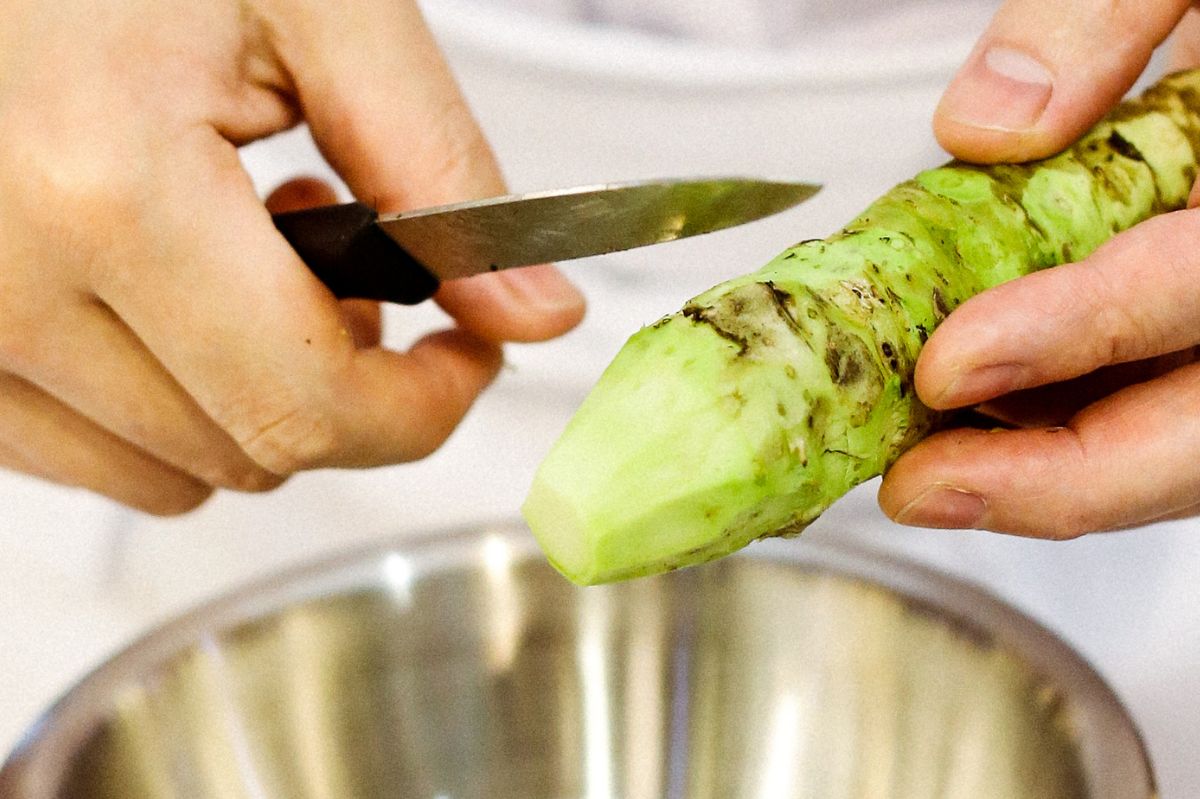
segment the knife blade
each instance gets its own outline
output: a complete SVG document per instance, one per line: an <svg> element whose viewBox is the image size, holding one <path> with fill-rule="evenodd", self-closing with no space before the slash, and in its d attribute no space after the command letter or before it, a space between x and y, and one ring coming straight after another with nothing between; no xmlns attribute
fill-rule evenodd
<svg viewBox="0 0 1200 799"><path fill-rule="evenodd" d="M819 185L735 177L682 180L656 180L589 186L484 199L381 216L363 203L348 203L274 215L275 225L318 278L339 298L362 298L409 304L420 302L434 295L441 281L526 265L574 260L684 238L747 223L793 207L817 193Z"/></svg>

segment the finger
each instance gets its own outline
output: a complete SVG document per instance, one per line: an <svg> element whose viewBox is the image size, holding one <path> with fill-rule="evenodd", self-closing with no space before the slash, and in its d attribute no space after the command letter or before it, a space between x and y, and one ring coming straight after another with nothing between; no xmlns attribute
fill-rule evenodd
<svg viewBox="0 0 1200 799"><path fill-rule="evenodd" d="M302 11L273 21L281 57L294 77L299 101L320 149L359 199L386 212L503 194L506 189L494 156L413 1L392 2L308 3L288 6ZM545 339L577 324L583 313L583 296L556 270L549 268L447 283L438 294L438 302L464 327L495 341Z"/></svg>
<svg viewBox="0 0 1200 799"><path fill-rule="evenodd" d="M350 447L337 463L341 466L371 466L383 461L411 461L425 457L442 445L468 411L476 397L497 375L503 362L501 350L496 344L462 329L452 329L426 335L402 356L380 348L364 351L360 357L363 362L360 385L377 395L397 394L392 401L376 407L363 406L362 413L373 413L370 427L399 429L399 444L381 459L371 446Z"/></svg>
<svg viewBox="0 0 1200 799"><path fill-rule="evenodd" d="M330 185L315 177L302 177L288 181L277 188L266 199L266 207L273 213L281 213L337 203L337 194ZM367 300L344 300L341 305L347 325L357 347L370 347L379 345L382 335L382 317L379 303Z"/></svg>
<svg viewBox="0 0 1200 799"><path fill-rule="evenodd" d="M1200 8L1194 6L1187 11L1174 32L1168 56L1167 67L1168 71L1177 71L1200 66ZM1193 184L1187 203L1189 209L1200 206L1200 175Z"/></svg>
<svg viewBox="0 0 1200 799"><path fill-rule="evenodd" d="M1166 66L1168 72L1173 72L1200 66L1200 9L1193 1L1193 7L1186 12L1173 33ZM1200 176L1193 184L1187 203L1189 209L1200 206Z"/></svg>
<svg viewBox="0 0 1200 799"><path fill-rule="evenodd" d="M938 141L956 157L978 162L1021 161L1047 156L1066 147L1096 122L1129 90L1148 63L1153 50L1166 38L1190 5L1189 0L1168 0L1146 3L1119 3L1108 0L1006 0L941 99L933 122Z"/></svg>
<svg viewBox="0 0 1200 799"><path fill-rule="evenodd" d="M1186 12L1172 35L1172 39L1166 66L1167 70L1172 72L1200 66L1200 10L1194 6Z"/></svg>
<svg viewBox="0 0 1200 799"><path fill-rule="evenodd" d="M275 229L232 147L211 132L196 132L205 142L184 142L171 153L175 179L159 187L138 211L138 222L155 230L154 248L142 249L139 236L115 242L103 267L95 270L96 292L113 308L209 416L261 467L280 476L311 467L394 463L427 454L457 422L500 367L499 347L464 333L436 338L406 354L356 347L338 303L299 260Z"/></svg>
<svg viewBox="0 0 1200 799"><path fill-rule="evenodd" d="M973 405L1018 390L1074 378L1106 365L1133 361L1182 350L1200 341L1200 282L1193 277L1200 246L1200 211L1183 211L1155 217L1115 237L1083 261L1043 271L997 286L965 302L938 327L923 349L914 374L918 395L934 409Z"/></svg>
<svg viewBox="0 0 1200 799"><path fill-rule="evenodd" d="M4 345L3 368L16 373L87 419L157 460L212 486L259 492L277 487L283 479L257 466L156 360L134 333L106 307L90 300L79 304L57 306L55 328L31 335L29 330L17 331L22 343Z"/></svg>
<svg viewBox="0 0 1200 799"><path fill-rule="evenodd" d="M0 374L0 464L53 482L86 489L109 497L125 505L158 515L174 515L194 509L208 497L212 490L208 485L157 459L93 423L31 384L12 375Z"/></svg>
<svg viewBox="0 0 1200 799"><path fill-rule="evenodd" d="M1200 401L1200 364L1190 364L1146 383L1132 386L1083 410L1064 427L1005 431L958 430L937 434L903 455L886 475L878 495L882 509L897 522L927 527L978 528L1044 538L1065 539L1089 532L1130 526L1177 513L1200 503L1200 473L1194 456L1200 445L1200 419L1195 410Z"/></svg>
<svg viewBox="0 0 1200 799"><path fill-rule="evenodd" d="M1156 524L1162 522L1177 521L1182 520L1193 519L1200 515L1200 502L1188 507L1170 512L1130 527L1140 526L1143 524Z"/></svg>
<svg viewBox="0 0 1200 799"><path fill-rule="evenodd" d="M1145 382L1196 360L1195 349L1190 349L1160 357L1106 367L1071 380L1011 393L979 405L978 411L1000 422L1019 427L1046 427L1066 425L1070 419L1086 407L1130 385Z"/></svg>
<svg viewBox="0 0 1200 799"><path fill-rule="evenodd" d="M336 191L327 182L315 177L305 176L289 180L272 191L264 203L271 213L284 213L324 205L336 204L337 200Z"/></svg>
<svg viewBox="0 0 1200 799"><path fill-rule="evenodd" d="M572 284L563 279L557 268L551 265L540 265L507 270L449 282L442 286L437 296L438 303L463 326L476 334L495 341L537 342L555 337L575 327L583 318L585 307L583 296Z"/></svg>

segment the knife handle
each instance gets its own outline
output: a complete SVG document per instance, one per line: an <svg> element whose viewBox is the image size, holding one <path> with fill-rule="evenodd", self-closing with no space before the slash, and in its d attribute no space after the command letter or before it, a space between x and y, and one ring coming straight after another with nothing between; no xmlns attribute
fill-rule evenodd
<svg viewBox="0 0 1200 799"><path fill-rule="evenodd" d="M309 268L339 299L358 298L406 304L417 304L431 297L439 287L439 280L401 246L385 234L376 223L379 214L365 204L352 202L273 215L274 224Z"/></svg>

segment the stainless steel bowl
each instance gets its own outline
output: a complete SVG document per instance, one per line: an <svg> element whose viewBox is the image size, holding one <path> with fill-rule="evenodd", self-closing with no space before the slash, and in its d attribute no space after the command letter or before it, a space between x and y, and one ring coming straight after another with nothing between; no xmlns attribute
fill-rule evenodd
<svg viewBox="0 0 1200 799"><path fill-rule="evenodd" d="M1154 796L1152 773L1136 730L1114 695L1083 661L1050 633L994 598L929 571L870 555L791 541L673 575L598 588L576 589L545 566L523 528L498 526L392 546L292 574L209 605L149 635L92 673L50 709L0 771L2 799L467 799L731 799L842 799L1137 798Z"/></svg>

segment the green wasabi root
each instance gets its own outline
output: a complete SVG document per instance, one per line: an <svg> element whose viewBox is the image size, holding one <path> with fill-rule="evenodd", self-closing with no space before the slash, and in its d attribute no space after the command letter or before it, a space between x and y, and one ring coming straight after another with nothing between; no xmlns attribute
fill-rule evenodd
<svg viewBox="0 0 1200 799"><path fill-rule="evenodd" d="M832 237L797 244L754 273L718 285L630 339L590 393L536 473L523 513L549 560L572 581L588 585L663 572L721 557L765 536L796 534L852 487L882 473L902 452L939 425L939 416L918 402L911 383L919 350L936 325L964 300L990 287L1028 273L1084 257L1107 239L1152 215L1183 207L1196 174L1200 137L1200 71L1168 76L1140 98L1123 104L1063 154L1031 164L982 167L953 162L898 185Z"/></svg>

